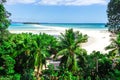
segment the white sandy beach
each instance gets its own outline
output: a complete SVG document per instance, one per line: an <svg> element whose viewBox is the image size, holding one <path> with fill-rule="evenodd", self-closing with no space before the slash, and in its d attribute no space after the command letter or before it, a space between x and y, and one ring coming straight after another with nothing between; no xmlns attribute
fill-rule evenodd
<svg viewBox="0 0 120 80"><path fill-rule="evenodd" d="M88 51L88 55L89 54L93 51L95 51L93 50L99 51L103 53L106 53L107 51L106 52L104 48L110 44L110 38L111 40L110 35L110 33L108 31L104 30L95 30L89 29L91 30L87 29L74 29L76 32L76 30L82 32L80 33L87 34L89 36L88 41L88 42L82 44L82 47ZM39 34L41 32L42 33L46 33L52 35L60 35L60 33L64 33L67 28L55 27L47 27L43 29L38 30L40 29L36 30L10 30L11 33L24 33L22 32L26 33L30 33ZM36 24L36 27L41 27L41 28L46 26L37 26Z"/></svg>

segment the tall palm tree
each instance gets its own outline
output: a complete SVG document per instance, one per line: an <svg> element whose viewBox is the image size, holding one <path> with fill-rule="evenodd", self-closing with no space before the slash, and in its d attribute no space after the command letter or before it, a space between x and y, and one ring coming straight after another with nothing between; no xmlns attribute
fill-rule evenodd
<svg viewBox="0 0 120 80"><path fill-rule="evenodd" d="M69 68L67 69L73 72L76 72L78 70L77 57L80 53L82 53L83 50L79 50L82 49L80 47L80 43L86 42L88 37L86 36L88 35L83 35L80 33L79 32L79 31L74 32L73 29L68 29L70 30L66 30L65 34L61 33L61 36L59 37L60 41L59 46L59 51L57 55L58 56L62 55L60 56L62 56L60 65L66 68Z"/></svg>
<svg viewBox="0 0 120 80"><path fill-rule="evenodd" d="M34 53L35 57L35 68L37 72L36 76L37 75L39 78L39 73L40 75L43 68L43 65L47 66L46 65L46 58L50 57L51 55L51 53L49 53L50 49L55 46L56 42L55 44L56 40L57 39L52 36L45 34L40 34L35 36L35 40L33 43L34 48L33 46L34 51L35 55Z"/></svg>

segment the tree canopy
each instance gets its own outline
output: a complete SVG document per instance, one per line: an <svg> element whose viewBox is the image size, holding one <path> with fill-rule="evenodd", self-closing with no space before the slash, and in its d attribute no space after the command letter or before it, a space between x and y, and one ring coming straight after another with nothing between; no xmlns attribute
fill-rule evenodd
<svg viewBox="0 0 120 80"><path fill-rule="evenodd" d="M120 0L110 0L109 4L108 5L107 14L108 12L107 16L108 14L108 21L107 25L109 29L110 32L114 33L118 33L120 30Z"/></svg>
<svg viewBox="0 0 120 80"><path fill-rule="evenodd" d="M6 2L6 0L0 0L0 3L2 3Z"/></svg>
<svg viewBox="0 0 120 80"><path fill-rule="evenodd" d="M3 0L1 1L0 2L1 2L0 5L0 42L2 40L5 35L7 30L5 30L9 27L10 23L9 18L8 20L9 14L4 7L4 5L2 3L5 1Z"/></svg>

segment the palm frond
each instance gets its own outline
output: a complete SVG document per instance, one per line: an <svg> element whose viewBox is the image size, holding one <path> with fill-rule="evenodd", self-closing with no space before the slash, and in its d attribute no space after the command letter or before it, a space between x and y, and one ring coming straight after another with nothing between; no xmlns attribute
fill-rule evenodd
<svg viewBox="0 0 120 80"><path fill-rule="evenodd" d="M64 49L60 51L59 51L56 56L57 57L61 55L66 55L68 53L68 49Z"/></svg>

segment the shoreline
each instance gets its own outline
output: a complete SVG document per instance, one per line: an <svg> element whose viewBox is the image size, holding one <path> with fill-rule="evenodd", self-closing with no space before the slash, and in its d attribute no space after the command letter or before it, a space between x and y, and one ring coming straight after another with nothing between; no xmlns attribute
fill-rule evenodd
<svg viewBox="0 0 120 80"><path fill-rule="evenodd" d="M74 28L76 29L73 28L74 31L78 31L83 34L87 34L89 38L88 37L88 42L82 44L82 48L86 49L89 55L92 51L100 51L102 53L106 53L109 51L105 51L104 48L110 44L110 38L111 40L110 33L105 29L97 29L99 30L95 29L97 30L91 29L78 29ZM48 27L44 26L39 26L43 29L34 30L30 29L32 30L8 30L12 33L18 33L16 34L23 33L31 33L35 34L44 33L55 36L59 36L61 34L59 33L64 33L66 29L71 29L69 28L58 27L46 26ZM36 27L40 27L38 26L36 25Z"/></svg>

